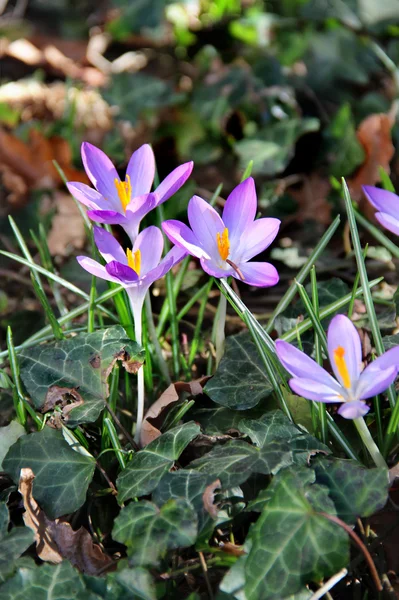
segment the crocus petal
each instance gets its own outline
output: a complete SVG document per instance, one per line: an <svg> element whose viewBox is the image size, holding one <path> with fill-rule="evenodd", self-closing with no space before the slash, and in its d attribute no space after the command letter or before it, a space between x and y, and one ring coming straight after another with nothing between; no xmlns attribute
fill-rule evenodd
<svg viewBox="0 0 399 600"><path fill-rule="evenodd" d="M334 390L337 394L341 394L341 387L331 375L311 358L303 352L287 342L278 339L275 344L277 356L284 367L289 373L295 377L305 378L306 379L310 378Z"/></svg>
<svg viewBox="0 0 399 600"><path fill-rule="evenodd" d="M399 235L399 219L392 216L387 213L379 212L374 214L379 223L388 230L392 232L397 235Z"/></svg>
<svg viewBox="0 0 399 600"><path fill-rule="evenodd" d="M342 402L344 401L343 397L336 392L336 390L330 387L312 379L300 378L294 378L289 380L289 384L294 393L307 399L327 403Z"/></svg>
<svg viewBox="0 0 399 600"><path fill-rule="evenodd" d="M98 223L126 225L128 222L127 218L119 212L112 210L90 210L86 213L90 219Z"/></svg>
<svg viewBox="0 0 399 600"><path fill-rule="evenodd" d="M370 409L364 402L360 401L353 401L349 402L345 402L339 407L338 412L341 416L347 419L355 419L363 416L368 413Z"/></svg>
<svg viewBox="0 0 399 600"><path fill-rule="evenodd" d="M390 191L385 190L372 186L363 186L363 190L366 197L375 208L380 212L387 213L390 215L399 219L399 196L394 193Z"/></svg>
<svg viewBox="0 0 399 600"><path fill-rule="evenodd" d="M108 274L117 279L121 284L128 285L138 281L139 277L137 273L133 269L126 265L114 260L108 263L105 268Z"/></svg>
<svg viewBox="0 0 399 600"><path fill-rule="evenodd" d="M239 262L246 262L266 249L273 241L278 233L281 222L279 219L273 218L261 218L249 224L245 232L241 238L239 246L237 250L237 256L236 260ZM234 257L233 255L231 259L235 262Z"/></svg>
<svg viewBox="0 0 399 600"><path fill-rule="evenodd" d="M269 287L277 284L279 280L279 276L275 267L269 263L265 262L253 262L249 263L240 263L237 265L244 278L244 279L233 269L232 275L237 279L249 285L260 287Z"/></svg>
<svg viewBox="0 0 399 600"><path fill-rule="evenodd" d="M159 279L163 277L173 266L182 260L188 253L175 245L166 255L162 260L157 267L148 272L143 282L142 283L148 287L154 282Z"/></svg>
<svg viewBox="0 0 399 600"><path fill-rule="evenodd" d="M84 141L81 148L82 160L87 174L95 187L105 199L112 203L112 208L118 208L119 202L117 192L114 181L119 178L116 169L108 157L98 148Z"/></svg>
<svg viewBox="0 0 399 600"><path fill-rule="evenodd" d="M126 216L129 220L134 217L136 219L140 219L140 220L154 208L156 207L159 202L159 197L157 193L147 193L140 196L134 197L128 205L126 209Z"/></svg>
<svg viewBox="0 0 399 600"><path fill-rule="evenodd" d="M393 383L396 378L398 371L397 367L393 366L386 369L380 370L366 368L361 375L356 388L355 395L358 399L363 400L377 395L383 392Z"/></svg>
<svg viewBox="0 0 399 600"><path fill-rule="evenodd" d="M67 185L69 191L74 198L86 206L92 209L106 209L109 205L102 195L94 189L87 185L79 182L69 182L65 185Z"/></svg>
<svg viewBox="0 0 399 600"><path fill-rule="evenodd" d="M367 366L364 372L371 370L381 370L386 369L392 366L395 366L399 372L399 346L395 346L377 358Z"/></svg>
<svg viewBox="0 0 399 600"><path fill-rule="evenodd" d="M200 240L202 246L211 258L217 263L221 260L218 249L217 242L217 233L222 234L226 226L217 212L208 202L197 196L193 196L190 200L188 206L188 219L192 230L197 240Z"/></svg>
<svg viewBox="0 0 399 600"><path fill-rule="evenodd" d="M189 254L198 258L210 258L209 254L204 249L190 228L182 222L175 220L167 220L162 223L162 229L170 241L181 248L186 250Z"/></svg>
<svg viewBox="0 0 399 600"><path fill-rule="evenodd" d="M96 261L88 257L84 256L78 256L77 260L81 267L91 274L102 279L113 282L120 283L119 279L113 276L108 273L105 267Z"/></svg>
<svg viewBox="0 0 399 600"><path fill-rule="evenodd" d="M224 224L228 228L230 240L238 240L249 225L253 222L256 215L257 207L257 200L254 180L251 176L235 187L228 197L225 204L222 217Z"/></svg>
<svg viewBox="0 0 399 600"><path fill-rule="evenodd" d="M206 273L214 277L219 278L225 278L233 275L234 273L233 268L229 267L227 269L223 269L217 266L212 259L207 259L203 257L200 260L201 266Z"/></svg>
<svg viewBox="0 0 399 600"><path fill-rule="evenodd" d="M140 196L149 192L150 192L154 178L155 172L155 160L153 151L150 145L145 144L132 154L126 170L126 175L130 177L130 181L132 188L132 196Z"/></svg>
<svg viewBox="0 0 399 600"><path fill-rule="evenodd" d="M161 230L155 226L150 226L142 231L138 236L133 246L133 251L141 250L141 260L140 279L159 264L163 251L164 241Z"/></svg>
<svg viewBox="0 0 399 600"><path fill-rule="evenodd" d="M331 365L336 377L343 387L347 389L354 389L361 372L362 364L362 355L360 338L356 328L348 317L344 315L337 315L332 320L329 326L327 335L328 343L328 351Z"/></svg>
<svg viewBox="0 0 399 600"><path fill-rule="evenodd" d="M99 227L94 227L94 239L97 247L106 262L117 261L127 265L127 258L125 253L118 241L117 241L113 235L104 229Z"/></svg>
<svg viewBox="0 0 399 600"><path fill-rule="evenodd" d="M188 162L178 167L171 172L161 183L155 190L159 197L158 204L162 203L168 199L181 188L189 177L192 171L194 162Z"/></svg>

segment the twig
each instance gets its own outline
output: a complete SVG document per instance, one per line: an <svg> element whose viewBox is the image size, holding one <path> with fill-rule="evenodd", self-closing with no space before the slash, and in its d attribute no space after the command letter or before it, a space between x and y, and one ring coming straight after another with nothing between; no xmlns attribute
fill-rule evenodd
<svg viewBox="0 0 399 600"><path fill-rule="evenodd" d="M199 555L200 561L207 587L209 596L211 600L215 599L213 593L208 574L208 570L206 562L203 554L200 550L198 553Z"/></svg>
<svg viewBox="0 0 399 600"><path fill-rule="evenodd" d="M337 517L327 513L321 512L317 514L319 514L330 521L335 523L345 530L348 534L358 546L363 554L368 565L377 590L379 592L383 591L383 587L377 570L374 562L367 548L356 533L352 530L350 526L343 521Z"/></svg>

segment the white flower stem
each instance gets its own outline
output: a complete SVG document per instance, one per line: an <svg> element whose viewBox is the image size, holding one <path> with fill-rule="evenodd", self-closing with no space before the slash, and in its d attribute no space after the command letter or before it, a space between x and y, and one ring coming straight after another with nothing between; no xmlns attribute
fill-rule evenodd
<svg viewBox="0 0 399 600"><path fill-rule="evenodd" d="M370 454L377 467L382 468L389 469L383 457L374 441L366 424L362 416L358 418L353 420L359 434L363 442Z"/></svg>
<svg viewBox="0 0 399 600"><path fill-rule="evenodd" d="M214 336L216 351L216 369L219 364L224 352L225 340L225 328L227 305L227 301L226 296L221 292L217 312L215 317L214 332Z"/></svg>
<svg viewBox="0 0 399 600"><path fill-rule="evenodd" d="M137 444L139 442L142 423L144 415L144 402L145 398L144 375L144 369L142 365L137 373L137 413L136 428L134 440ZM140 301L136 298L130 297L131 306L134 320L134 324L135 340L137 344L142 345L142 311L144 298Z"/></svg>

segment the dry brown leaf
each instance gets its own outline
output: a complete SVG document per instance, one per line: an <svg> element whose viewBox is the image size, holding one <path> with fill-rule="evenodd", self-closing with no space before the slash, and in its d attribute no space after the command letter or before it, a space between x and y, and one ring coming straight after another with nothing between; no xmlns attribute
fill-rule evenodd
<svg viewBox="0 0 399 600"><path fill-rule="evenodd" d="M48 237L48 245L51 255L56 255L67 256L75 249L80 249L84 247L85 241L85 233L84 222L77 206L72 197L65 193L56 191L55 198L56 213L52 220L51 227Z"/></svg>
<svg viewBox="0 0 399 600"><path fill-rule="evenodd" d="M3 184L7 183L12 186L12 181L9 177L21 178L26 187L20 191L44 187L54 188L64 183L53 164L53 159L58 162L68 180L73 180L88 183L87 176L82 172L75 169L72 165L72 153L67 141L57 136L47 138L40 132L32 127L29 133L29 141L25 143L12 134L0 128L0 171L3 175ZM15 194L15 190L11 187L10 192ZM6 172L6 180L4 177ZM22 200L26 198L18 198Z"/></svg>
<svg viewBox="0 0 399 600"><path fill-rule="evenodd" d="M203 393L203 387L210 377L205 377L189 382L177 382L169 386L149 409L146 413L143 421L140 436L140 445L142 448L161 435L160 427L166 415L165 409L170 408L180 399L180 394L183 392L189 393L192 397ZM151 423L149 419L154 422Z"/></svg>
<svg viewBox="0 0 399 600"><path fill-rule="evenodd" d="M58 563L62 561L62 557L59 552L56 544L49 534L48 527L48 520L45 514L40 508L34 498L32 492L34 476L33 471L28 468L22 468L19 483L19 491L23 498L25 510L23 517L25 525L31 529L35 535L37 554L42 560L47 562Z"/></svg>
<svg viewBox="0 0 399 600"><path fill-rule="evenodd" d="M92 575L97 575L114 568L115 564L112 558L105 554L99 545L94 543L88 531L82 527L75 532L69 523L60 519L53 521L47 518L44 512L38 505L33 496L32 489L35 476L30 468L21 469L21 475L19 485L19 490L23 498L25 512L23 516L25 524L34 532L38 556L45 562L59 563L64 559L68 560L82 572Z"/></svg>
<svg viewBox="0 0 399 600"><path fill-rule="evenodd" d="M299 222L307 220L313 220L323 225L329 225L331 222L331 205L327 200L331 187L329 180L315 172L303 178L303 185L299 188L289 187L287 191L298 203L298 211L294 218Z"/></svg>
<svg viewBox="0 0 399 600"><path fill-rule="evenodd" d="M84 402L82 397L75 388L70 388L54 385L49 387L46 396L45 401L41 409L42 414L48 412L54 409L56 405L61 406L63 414L67 414L74 408L83 404ZM73 402L70 402L71 398Z"/></svg>
<svg viewBox="0 0 399 600"><path fill-rule="evenodd" d="M213 519L216 519L218 515L218 508L215 502L215 491L221 488L221 481L218 479L213 482L207 486L202 496L204 508Z"/></svg>
<svg viewBox="0 0 399 600"><path fill-rule="evenodd" d="M390 162L394 154L394 147L392 143L391 132L395 117L391 114L372 114L363 120L358 127L357 134L358 139L365 151L365 160L352 178L348 179L348 185L353 199L359 201L362 197L362 185L374 185L380 181L379 168L382 167L389 175L390 171ZM364 201L364 208L368 207L370 203ZM370 217L373 213L370 207L368 211Z"/></svg>

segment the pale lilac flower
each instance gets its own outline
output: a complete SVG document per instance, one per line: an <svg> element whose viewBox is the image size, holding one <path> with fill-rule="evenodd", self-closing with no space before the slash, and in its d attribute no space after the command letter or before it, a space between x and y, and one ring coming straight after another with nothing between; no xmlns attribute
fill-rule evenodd
<svg viewBox="0 0 399 600"><path fill-rule="evenodd" d="M276 352L285 369L294 377L288 382L294 393L311 400L327 403L342 403L337 412L346 419L355 419L364 415L368 412L369 408L364 401L385 391L394 382L399 370L399 346L391 349L372 362L363 371L361 341L356 328L347 316L337 315L332 320L329 326L327 335L329 360L333 370L335 378L303 352L283 340L276 340Z"/></svg>
<svg viewBox="0 0 399 600"><path fill-rule="evenodd" d="M265 218L254 220L257 212L257 202L255 186L252 178L248 178L237 186L227 198L221 218L214 208L208 202L197 196L192 197L188 206L188 218L191 229L182 222L174 220L165 221L162 225L164 231L170 240L193 256L199 258L203 269L209 274L218 278L232 276L250 285L264 287L273 286L278 282L279 276L274 266L266 262L247 262L267 248L275 238L279 230L280 220L273 218Z"/></svg>
<svg viewBox="0 0 399 600"><path fill-rule="evenodd" d="M128 294L132 307L135 323L136 337L141 344L141 312L145 296L151 284L162 277L186 255L186 251L174 246L161 261L164 244L164 239L161 231L158 227L150 226L141 232L135 240L132 250L129 249L125 252L117 240L107 231L99 227L94 227L94 237L96 245L107 265L103 265L89 257L81 256L76 257L79 263L86 271L97 277L123 285Z"/></svg>
<svg viewBox="0 0 399 600"><path fill-rule="evenodd" d="M366 197L377 210L375 216L381 225L398 236L399 234L399 196L392 192L371 186L362 186Z"/></svg>
<svg viewBox="0 0 399 600"><path fill-rule="evenodd" d="M99 223L116 224L121 224L134 242L138 234L140 222L147 213L168 199L184 184L190 175L193 167L193 162L189 162L179 166L168 175L156 189L153 193L149 193L153 184L155 172L155 159L151 146L145 144L132 154L126 170L126 179L122 181L110 159L99 149L84 141L81 149L82 159L86 172L95 189L78 182L71 182L67 184L70 192L76 199L89 208L88 215L91 219Z"/></svg>

